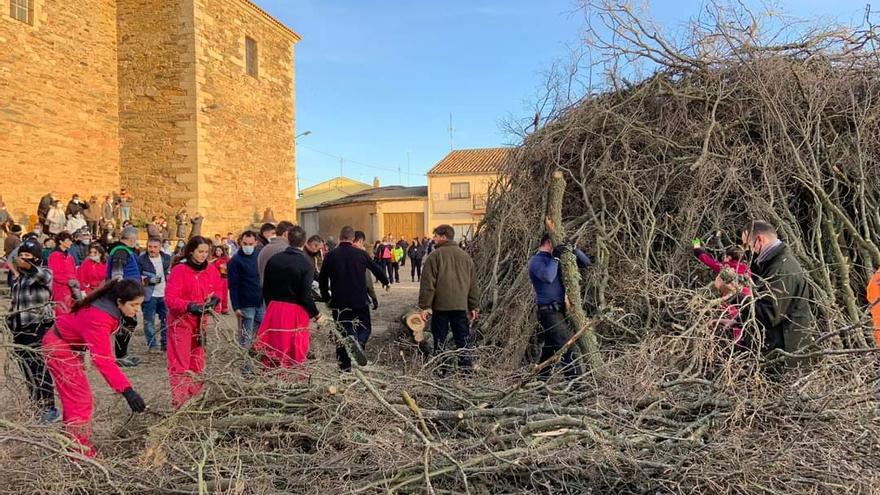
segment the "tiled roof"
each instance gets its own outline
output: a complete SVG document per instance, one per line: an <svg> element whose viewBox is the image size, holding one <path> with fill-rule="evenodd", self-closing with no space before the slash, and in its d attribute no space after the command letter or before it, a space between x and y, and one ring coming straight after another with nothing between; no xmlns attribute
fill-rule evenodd
<svg viewBox="0 0 880 495"><path fill-rule="evenodd" d="M413 187L397 186L384 186L386 187L373 188L367 189L345 197L323 203L317 206L322 207L333 206L363 202L386 200L409 199L417 199L422 198L427 199L427 186L417 186Z"/></svg>
<svg viewBox="0 0 880 495"><path fill-rule="evenodd" d="M427 175L461 174L474 173L499 173L507 160L512 154L514 148L480 148L478 149L465 149L452 151L429 171Z"/></svg>

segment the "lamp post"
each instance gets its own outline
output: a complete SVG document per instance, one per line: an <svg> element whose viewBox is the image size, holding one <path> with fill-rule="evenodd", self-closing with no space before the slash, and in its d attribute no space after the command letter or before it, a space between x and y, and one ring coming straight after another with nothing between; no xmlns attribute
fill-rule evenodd
<svg viewBox="0 0 880 495"><path fill-rule="evenodd" d="M301 137L309 135L313 132L309 130L307 130L295 136L295 140Z"/></svg>

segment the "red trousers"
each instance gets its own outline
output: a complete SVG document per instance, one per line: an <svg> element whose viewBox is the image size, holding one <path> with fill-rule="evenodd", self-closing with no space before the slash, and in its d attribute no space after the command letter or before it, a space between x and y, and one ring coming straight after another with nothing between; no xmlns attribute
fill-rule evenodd
<svg viewBox="0 0 880 495"><path fill-rule="evenodd" d="M310 343L309 314L299 305L292 303L272 301L268 306L260 327L257 332L254 349L263 355L262 363L268 368L291 368L305 363Z"/></svg>
<svg viewBox="0 0 880 495"><path fill-rule="evenodd" d="M201 391L203 385L198 376L205 368L205 349L198 341L198 332L187 325L169 325L167 331L167 360L173 408L178 409L190 399Z"/></svg>
<svg viewBox="0 0 880 495"><path fill-rule="evenodd" d="M82 353L76 352L69 344L58 337L51 329L44 338L43 343L44 353L47 365L55 383L55 387L61 402L63 411L63 421L65 428L83 447L84 455L88 457L93 457L97 454L90 441L92 431L91 424L93 409L93 400L91 388L86 375L83 357Z"/></svg>

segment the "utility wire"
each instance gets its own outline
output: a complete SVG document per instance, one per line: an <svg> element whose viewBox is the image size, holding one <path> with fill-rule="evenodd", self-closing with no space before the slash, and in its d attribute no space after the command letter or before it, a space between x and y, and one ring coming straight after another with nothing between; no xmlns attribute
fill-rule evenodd
<svg viewBox="0 0 880 495"><path fill-rule="evenodd" d="M419 177L426 177L427 173L420 173L401 172L400 167L392 167L376 165L353 160L337 155L319 150L302 144L296 146L304 148L316 153L339 160L344 162L378 170Z"/></svg>

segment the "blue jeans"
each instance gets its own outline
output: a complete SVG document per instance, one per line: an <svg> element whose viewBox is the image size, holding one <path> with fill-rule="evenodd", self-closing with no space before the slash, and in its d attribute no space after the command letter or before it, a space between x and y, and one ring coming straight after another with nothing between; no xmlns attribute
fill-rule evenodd
<svg viewBox="0 0 880 495"><path fill-rule="evenodd" d="M143 303L142 308L144 319L144 332L148 347L153 349L156 345L155 324L155 318L158 313L160 323L160 333L161 331L160 341L163 348L166 346L167 320L167 309L164 301L164 297L153 297Z"/></svg>
<svg viewBox="0 0 880 495"><path fill-rule="evenodd" d="M265 309L262 305L258 307L237 308L242 314L239 329L239 342L242 347L248 349L252 346L255 336L256 329L258 329L263 319L265 313Z"/></svg>
<svg viewBox="0 0 880 495"><path fill-rule="evenodd" d="M122 211L120 213L121 221L130 220L131 218L131 206L121 206L120 210Z"/></svg>

